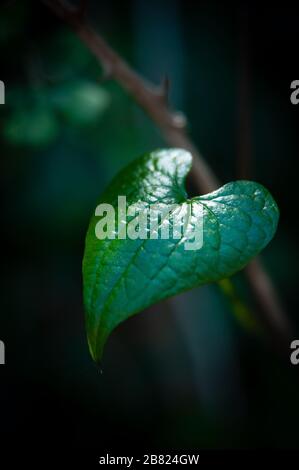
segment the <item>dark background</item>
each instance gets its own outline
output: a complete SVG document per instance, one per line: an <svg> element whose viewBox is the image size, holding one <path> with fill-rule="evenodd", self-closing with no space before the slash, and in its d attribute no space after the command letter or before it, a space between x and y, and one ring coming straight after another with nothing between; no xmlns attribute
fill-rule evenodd
<svg viewBox="0 0 299 470"><path fill-rule="evenodd" d="M4 206L2 212L2 281L0 337L6 344L6 365L0 368L0 417L1 427L0 454L11 443L16 448L24 444L31 456L44 446L54 455L60 448L70 455L86 454L95 458L108 451L117 455L126 445L127 454L157 449L177 451L181 449L294 448L298 447L299 398L299 368L291 365L288 356L280 357L265 338L252 332L234 314L229 303L215 286L200 288L153 307L129 320L118 328L108 341L101 370L92 362L85 337L81 271L85 232L97 198L116 172L139 154L166 145L152 123L115 82L101 80L101 67L70 30L37 1L2 2L0 13L0 36L1 78L6 84L6 104L0 108L1 144L1 186L4 191ZM290 83L298 78L299 7L284 2L278 7L251 2L235 5L231 3L142 0L119 2L112 0L108 2L89 1L89 15L94 25L117 51L140 73L158 84L166 73L171 83L170 99L174 108L184 111L188 118L190 134L223 183L245 176L262 183L271 191L281 209L281 218L276 237L261 256L298 334L298 227L297 218L298 196L299 107L290 103ZM254 312L255 306L242 275L236 275L235 282L241 297Z"/></svg>

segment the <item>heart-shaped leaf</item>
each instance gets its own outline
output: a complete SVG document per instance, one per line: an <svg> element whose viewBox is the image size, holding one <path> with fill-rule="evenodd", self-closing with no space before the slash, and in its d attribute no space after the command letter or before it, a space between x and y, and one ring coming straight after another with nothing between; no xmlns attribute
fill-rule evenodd
<svg viewBox="0 0 299 470"><path fill-rule="evenodd" d="M184 186L184 181L192 163L192 157L188 152L179 149L157 150L138 159L117 175L101 198L100 203L110 204L116 210L109 233L108 226L110 222L106 218L108 238L98 238L98 222L103 230L103 211L97 211L91 220L87 235L83 265L84 299L89 347L94 360L99 361L102 355L103 347L110 333L119 323L148 306L161 300L197 286L218 281L231 275L242 268L267 245L275 233L279 216L277 205L268 191L258 183L247 181L238 181L230 183L207 195L188 199ZM170 229L168 239L157 236L153 239L149 238L150 230L146 230L146 237L132 239L124 232L136 215L146 209L143 203L165 207L174 205L174 212L184 214L184 235L178 239ZM187 233L193 230L197 225L202 228L203 239L196 249L186 247ZM122 211L118 206L119 196L126 196L126 207L135 204L138 208L137 212L125 220ZM167 224L173 228L174 222L166 218L159 219L156 234ZM148 222L148 212L144 220ZM134 228L139 228L140 222Z"/></svg>

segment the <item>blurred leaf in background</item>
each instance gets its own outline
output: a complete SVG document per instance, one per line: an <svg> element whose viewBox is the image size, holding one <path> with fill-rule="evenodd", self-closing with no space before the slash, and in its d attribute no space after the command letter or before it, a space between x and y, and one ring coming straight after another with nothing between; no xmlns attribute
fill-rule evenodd
<svg viewBox="0 0 299 470"><path fill-rule="evenodd" d="M98 85L96 84L81 80L76 82L72 81L64 84L52 90L51 97L50 99L54 106L69 123L79 127L93 124L103 113L107 108L109 104L109 96L107 92Z"/></svg>
<svg viewBox="0 0 299 470"><path fill-rule="evenodd" d="M109 105L109 94L98 85L84 80L77 80L41 89L34 90L29 90L20 88L12 89L7 98L10 109L8 117L3 126L3 134L5 139L13 145L26 145L34 147L48 145L58 137L61 127L58 122L58 118L64 118L67 123L72 126L82 127L95 124Z"/></svg>

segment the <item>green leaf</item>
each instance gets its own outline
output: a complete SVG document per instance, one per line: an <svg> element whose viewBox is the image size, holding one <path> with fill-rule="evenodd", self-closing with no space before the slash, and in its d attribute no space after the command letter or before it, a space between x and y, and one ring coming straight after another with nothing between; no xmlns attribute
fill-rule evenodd
<svg viewBox="0 0 299 470"><path fill-rule="evenodd" d="M96 362L101 359L104 344L112 331L117 325L132 315L161 300L197 286L218 281L231 275L241 269L269 243L275 233L279 216L277 205L268 191L260 184L248 181L239 181L227 184L212 193L189 200L184 187L185 178L191 167L192 157L187 151L177 149L155 151L138 159L117 175L103 195L98 203L109 203L115 208L117 217L117 204L119 195L126 195L128 205L142 201L153 204L179 204L180 211L189 211L186 228L194 226L201 209L203 217L203 246L196 250L186 250L184 243L187 239L134 239L119 239L117 228L115 239L97 239L95 229L100 218L94 214L91 220L87 235L83 265L84 299L88 340L91 353Z"/></svg>

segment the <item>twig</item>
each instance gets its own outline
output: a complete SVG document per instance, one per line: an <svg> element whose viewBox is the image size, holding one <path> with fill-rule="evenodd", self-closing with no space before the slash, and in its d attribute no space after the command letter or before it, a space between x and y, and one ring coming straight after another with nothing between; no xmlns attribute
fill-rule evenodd
<svg viewBox="0 0 299 470"><path fill-rule="evenodd" d="M147 113L159 129L165 140L169 145L189 150L193 156L193 166L190 174L194 184L199 193L207 193L214 190L220 186L220 182L193 143L187 133L186 128L186 119L183 114L175 111L170 108L165 97L168 86L167 81L162 87L156 87L139 76L107 43L86 21L82 13L82 8L76 9L65 0L42 0L55 14L68 23L99 61L103 68L106 75L117 81ZM290 328L288 320L269 277L261 266L260 261L257 259L244 270L259 308L263 322L269 325L283 343L290 338Z"/></svg>

